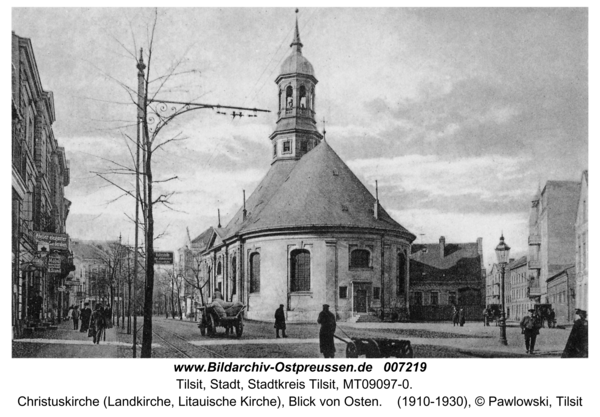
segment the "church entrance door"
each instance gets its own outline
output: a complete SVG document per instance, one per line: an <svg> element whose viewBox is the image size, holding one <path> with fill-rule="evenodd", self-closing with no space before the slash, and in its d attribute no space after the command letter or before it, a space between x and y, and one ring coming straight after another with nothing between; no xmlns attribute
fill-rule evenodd
<svg viewBox="0 0 600 417"><path fill-rule="evenodd" d="M355 311L359 313L366 313L367 311L367 291L363 289L360 289L356 291L354 303L355 307Z"/></svg>

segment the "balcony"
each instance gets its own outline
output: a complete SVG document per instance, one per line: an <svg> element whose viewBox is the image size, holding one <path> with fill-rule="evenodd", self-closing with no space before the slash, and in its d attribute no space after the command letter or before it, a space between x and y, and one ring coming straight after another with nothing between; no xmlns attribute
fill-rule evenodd
<svg viewBox="0 0 600 417"><path fill-rule="evenodd" d="M541 269L541 262L538 260L529 260L528 263L528 268L531 269Z"/></svg>
<svg viewBox="0 0 600 417"><path fill-rule="evenodd" d="M541 245L541 236L536 234L532 234L534 235L529 235L528 240L528 244L531 245Z"/></svg>

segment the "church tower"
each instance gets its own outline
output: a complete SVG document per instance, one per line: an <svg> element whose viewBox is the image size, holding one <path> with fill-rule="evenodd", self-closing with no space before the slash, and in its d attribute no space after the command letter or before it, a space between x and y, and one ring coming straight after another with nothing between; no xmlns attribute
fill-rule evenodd
<svg viewBox="0 0 600 417"><path fill-rule="evenodd" d="M305 154L318 145L323 136L317 131L315 116L315 87L318 81L315 77L312 64L301 54L303 45L300 40L297 17L294 38L290 46L292 51L282 64L280 73L275 82L278 86L278 117L275 130L271 135L273 163L282 160L298 160Z"/></svg>

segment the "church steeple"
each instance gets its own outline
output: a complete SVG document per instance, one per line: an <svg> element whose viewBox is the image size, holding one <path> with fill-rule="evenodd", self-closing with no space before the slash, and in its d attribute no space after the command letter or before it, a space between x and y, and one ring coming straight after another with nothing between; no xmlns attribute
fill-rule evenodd
<svg viewBox="0 0 600 417"><path fill-rule="evenodd" d="M280 160L299 159L318 144L322 138L316 127L315 114L315 87L318 81L315 77L313 66L303 55L297 15L294 36L290 45L291 53L282 64L280 73L275 81L278 86L278 118L275 130L270 136L273 146L273 163Z"/></svg>

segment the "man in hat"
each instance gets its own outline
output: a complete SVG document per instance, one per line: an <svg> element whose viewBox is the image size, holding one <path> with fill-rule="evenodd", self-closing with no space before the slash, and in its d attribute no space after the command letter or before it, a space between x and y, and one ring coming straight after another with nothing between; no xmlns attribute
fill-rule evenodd
<svg viewBox="0 0 600 417"><path fill-rule="evenodd" d="M588 358L588 328L587 311L576 308L575 312L579 317L574 324L562 355L562 358Z"/></svg>
<svg viewBox="0 0 600 417"><path fill-rule="evenodd" d="M334 358L335 352L334 339L334 335L336 328L336 320L334 314L329 311L329 305L324 303L323 308L318 317L318 322L321 326L319 335L320 345L320 352L324 354L324 358Z"/></svg>
<svg viewBox="0 0 600 417"><path fill-rule="evenodd" d="M280 304L279 308L276 311L274 316L275 320L274 328L276 329L276 338L280 338L279 331L282 330L282 336L283 338L287 338L286 331L285 314L284 309L284 304Z"/></svg>
<svg viewBox="0 0 600 417"><path fill-rule="evenodd" d="M520 323L520 326L524 335L525 341L526 353L530 354L534 353L535 344L537 336L539 332L540 325L535 314L535 309L528 309L529 316L524 316Z"/></svg>

